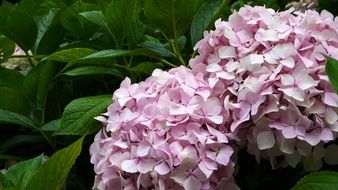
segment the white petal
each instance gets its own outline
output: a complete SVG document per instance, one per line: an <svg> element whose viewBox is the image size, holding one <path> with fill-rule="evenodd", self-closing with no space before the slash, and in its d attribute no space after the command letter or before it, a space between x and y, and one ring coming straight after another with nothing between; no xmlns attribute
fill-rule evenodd
<svg viewBox="0 0 338 190"><path fill-rule="evenodd" d="M221 71L222 69L222 67L216 63L211 64L207 65L206 71L208 72L212 72Z"/></svg>
<svg viewBox="0 0 338 190"><path fill-rule="evenodd" d="M296 152L297 153L291 154L289 154L285 155L286 160L291 167L295 168L299 162L301 158L301 155L300 154Z"/></svg>
<svg viewBox="0 0 338 190"><path fill-rule="evenodd" d="M184 190L197 190L201 189L202 185L200 181L193 175L190 175L183 183Z"/></svg>
<svg viewBox="0 0 338 190"><path fill-rule="evenodd" d="M275 140L274 133L271 131L264 131L259 133L258 133L256 138L258 147L261 150L263 150L271 148L275 145Z"/></svg>
<svg viewBox="0 0 338 190"><path fill-rule="evenodd" d="M332 125L333 124L338 120L338 116L337 113L330 108L327 108L325 114L325 118L328 123Z"/></svg>
<svg viewBox="0 0 338 190"><path fill-rule="evenodd" d="M280 74L281 80L281 84L286 86L289 85L293 85L295 82L293 77L291 76L293 75L286 74L282 74L281 76Z"/></svg>
<svg viewBox="0 0 338 190"><path fill-rule="evenodd" d="M297 88L293 87L291 88L279 88L279 90L283 91L286 95L295 99L302 102L303 100L304 102L304 98L305 94L304 91L301 90Z"/></svg>
<svg viewBox="0 0 338 190"><path fill-rule="evenodd" d="M219 56L219 57L223 59L225 58L229 58L236 57L236 52L234 47L230 46L224 46L226 47L222 47L218 50Z"/></svg>
<svg viewBox="0 0 338 190"><path fill-rule="evenodd" d="M292 57L289 57L285 59L280 61L283 65L289 68L294 68L295 64L295 63Z"/></svg>

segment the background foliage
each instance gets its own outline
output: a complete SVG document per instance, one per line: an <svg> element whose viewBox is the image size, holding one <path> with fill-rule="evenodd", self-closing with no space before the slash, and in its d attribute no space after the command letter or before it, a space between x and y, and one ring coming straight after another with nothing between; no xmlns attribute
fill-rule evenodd
<svg viewBox="0 0 338 190"><path fill-rule="evenodd" d="M26 54L15 58L26 59L33 68L29 70L10 70L0 66L0 168L9 169L5 174L0 173L0 189L90 189L93 183L94 175L88 151L94 133L101 127L93 118L103 112L110 103L112 94L126 75L135 83L147 78L155 68L167 69L180 65L187 65L189 59L195 55L193 51L194 44L202 38L204 30L212 29L214 21L219 18L227 19L232 10L238 9L245 4L256 5L264 5L281 11L289 1L285 0L230 0L95 0L25 0L17 1L0 1L0 64L13 58L16 43ZM264 160L259 166L253 156L242 153L239 158L240 167L236 179L239 185L243 189L290 189L305 173L300 168L271 170L270 164ZM324 8L338 14L333 5L337 0L322 0L319 5L319 10ZM330 60L327 72L333 76L337 71L337 61ZM324 166L324 170L337 170L337 167ZM337 88L337 80L331 77L332 83ZM305 180L311 180L311 176L297 185L301 187ZM333 173L333 179L337 179L337 174ZM331 176L330 172L322 174Z"/></svg>

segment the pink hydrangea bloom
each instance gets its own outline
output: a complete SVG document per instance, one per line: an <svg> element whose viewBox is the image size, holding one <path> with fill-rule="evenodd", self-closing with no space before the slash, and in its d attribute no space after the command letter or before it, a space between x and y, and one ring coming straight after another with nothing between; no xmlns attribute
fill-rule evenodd
<svg viewBox="0 0 338 190"><path fill-rule="evenodd" d="M217 20L215 31L205 32L204 37L194 48L200 54L190 61L191 70L184 67L172 69L168 72L157 70L146 81L133 85L128 78L123 81L119 89L115 91L112 104L108 108L108 112L96 118L104 124L104 128L96 135L95 140L90 149L91 159L96 173L94 189L214 189L220 186L226 189L238 189L233 179L235 150L239 147L245 147L249 153L254 154L259 162L261 157L270 159L272 166L295 166L301 162L307 170L316 170L320 168L324 159L329 164L338 163L332 151L338 148L332 144L325 148L324 144L336 140L338 129L338 97L330 85L325 70L325 55L338 59L338 19L326 11L319 13L314 11L296 12L290 10L279 12L263 7L254 7L246 6L231 15L228 22ZM281 156L286 158L278 164L276 158Z"/></svg>
<svg viewBox="0 0 338 190"><path fill-rule="evenodd" d="M105 127L95 136L95 142L90 146L91 161L95 166L96 175L94 189L184 189L188 190L203 189L213 189L222 181L226 185L232 188L236 187L233 180L234 163L231 159L234 150L228 143L233 137L229 132L229 128L224 124L228 117L223 105L219 98L221 91L216 88L211 87L201 74L193 75L191 71L183 66L166 72L157 69L146 81L133 85L128 78L123 81L120 88L114 92L113 102L108 108L108 112L96 118L104 123Z"/></svg>
<svg viewBox="0 0 338 190"><path fill-rule="evenodd" d="M338 17L334 18L332 14L326 11L319 13L315 11L295 12L291 9L280 13L264 7L255 7L245 6L230 16L228 22L217 20L215 24L216 30L204 33L204 38L196 44L195 49L200 54L189 62L194 74L202 74L211 87L216 86L224 86L224 91L220 100L223 101L227 116L224 121L226 125L230 126L231 132L236 133L244 130L244 138L240 138L240 143L246 145L250 153L255 154L257 158L267 157L275 167L277 156L285 156L288 164L294 167L298 162L309 163L321 163L325 150L321 150L322 144L336 139L338 128L337 116L338 97L330 85L325 72L325 56L330 56L338 60ZM317 164L318 168L322 164Z"/></svg>

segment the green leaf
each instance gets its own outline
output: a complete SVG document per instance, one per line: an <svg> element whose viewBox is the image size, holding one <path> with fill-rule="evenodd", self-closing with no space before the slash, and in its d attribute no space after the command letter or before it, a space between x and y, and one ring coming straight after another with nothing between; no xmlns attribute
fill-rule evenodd
<svg viewBox="0 0 338 190"><path fill-rule="evenodd" d="M179 51L182 51L184 48L186 44L187 39L186 38L185 36L181 36L177 39L178 47Z"/></svg>
<svg viewBox="0 0 338 190"><path fill-rule="evenodd" d="M102 11L90 11L86 12L83 12L79 14L88 20L103 28L104 28L108 29L108 25L107 25L105 16L103 15Z"/></svg>
<svg viewBox="0 0 338 190"><path fill-rule="evenodd" d="M70 62L84 57L94 53L96 52L96 50L87 48L71 48L73 49L68 49L59 51L52 54L45 58L45 59L50 60L61 62Z"/></svg>
<svg viewBox="0 0 338 190"><path fill-rule="evenodd" d="M31 110L31 103L26 95L22 90L17 88L12 88L3 86L0 86L0 109L1 109L17 113L17 114L28 115L30 114Z"/></svg>
<svg viewBox="0 0 338 190"><path fill-rule="evenodd" d="M37 157L32 159L21 162L9 168L9 169L5 174L6 178L10 180L17 190L24 190L26 186L30 179L31 179L41 166L43 157L41 155Z"/></svg>
<svg viewBox="0 0 338 190"><path fill-rule="evenodd" d="M39 129L43 131L53 131L53 132L57 130L60 126L61 124L61 120L59 119L55 119L57 120L53 120L45 124L41 127Z"/></svg>
<svg viewBox="0 0 338 190"><path fill-rule="evenodd" d="M1 67L0 68L0 87L7 87L15 89L20 89L24 80L24 77L19 71L8 69Z"/></svg>
<svg viewBox="0 0 338 190"><path fill-rule="evenodd" d="M45 164L41 166L37 173L32 177L30 181L29 181L25 190L58 190L62 189L64 183L70 170L74 164L77 158L80 154L82 149L83 137L78 140L66 148L60 150L53 154Z"/></svg>
<svg viewBox="0 0 338 190"><path fill-rule="evenodd" d="M35 37L36 39L37 29L36 24L32 17L29 15L19 10L16 10L15 7L9 6L1 6L0 9L0 32L15 42L23 49L27 51L34 45Z"/></svg>
<svg viewBox="0 0 338 190"><path fill-rule="evenodd" d="M115 39L113 40L119 41L123 40L126 36L127 35L132 23L134 14L136 7L137 0L112 0L106 10L105 15L109 27Z"/></svg>
<svg viewBox="0 0 338 190"><path fill-rule="evenodd" d="M112 95L100 95L102 96L97 96L81 98L74 100L66 106L63 115L61 119L61 125L59 129L53 135L82 135L89 131L89 132L93 132L99 126L98 122L94 120L94 117L98 116L105 111L108 106L112 101Z"/></svg>
<svg viewBox="0 0 338 190"><path fill-rule="evenodd" d="M41 54L46 54L53 50L57 48L61 41L60 38L62 38L62 33L60 33L60 29L53 27L57 21L58 20L58 16L57 15L60 9L56 8L51 8L48 13L37 18L37 22L38 32L36 40L34 46L34 50L35 52L39 52Z"/></svg>
<svg viewBox="0 0 338 190"><path fill-rule="evenodd" d="M190 26L193 18L195 14L200 6L201 2L200 0L145 0L144 11L145 14L150 21L164 33L170 37L174 39L186 32L186 31Z"/></svg>
<svg viewBox="0 0 338 190"><path fill-rule="evenodd" d="M45 0L20 0L19 4L18 5L18 9L20 9L20 10L25 12L27 14L34 14L38 12L37 10L39 9L41 5Z"/></svg>
<svg viewBox="0 0 338 190"><path fill-rule="evenodd" d="M308 175L303 178L299 181L297 183L291 190L337 190L338 188L338 173L336 172L326 171L322 171L320 172L316 172Z"/></svg>
<svg viewBox="0 0 338 190"><path fill-rule="evenodd" d="M331 83L331 85L338 95L338 61L330 57L327 57L326 72L328 76Z"/></svg>
<svg viewBox="0 0 338 190"><path fill-rule="evenodd" d="M221 14L226 11L229 0L209 0L200 8L194 17L193 21L192 22L190 31L191 37L191 43L193 47L203 36L203 32L211 27L214 23L216 19L220 18Z"/></svg>
<svg viewBox="0 0 338 190"><path fill-rule="evenodd" d="M22 115L17 114L13 112L8 111L0 109L0 123L7 124L15 124L28 127L28 128L35 129L37 128L37 124L32 120L29 118Z"/></svg>
<svg viewBox="0 0 338 190"><path fill-rule="evenodd" d="M109 49L100 51L87 56L80 59L76 62L86 63L95 62L107 63L110 63L115 60L112 58L127 56L148 56L154 58L158 58L160 57L157 53L150 50L149 49L141 48L142 49L128 50L121 50Z"/></svg>
<svg viewBox="0 0 338 190"><path fill-rule="evenodd" d="M3 190L15 190L14 187L14 186L10 180L2 173L0 171L0 189Z"/></svg>
<svg viewBox="0 0 338 190"><path fill-rule="evenodd" d="M234 2L231 6L231 10L238 10L246 4L243 0L238 0Z"/></svg>
<svg viewBox="0 0 338 190"><path fill-rule="evenodd" d="M152 75L151 74L153 71L154 70L158 68L162 68L163 66L163 64L161 63L154 63L148 62L144 62L142 63L141 63L135 66L130 68L130 70L138 73L143 73L148 75Z"/></svg>
<svg viewBox="0 0 338 190"><path fill-rule="evenodd" d="M26 143L41 142L45 142L45 139L40 135L17 135L2 143L0 147L0 153L2 153L11 148L16 146L20 144Z"/></svg>
<svg viewBox="0 0 338 190"><path fill-rule="evenodd" d="M43 62L39 64L30 71L25 79L23 89L24 87L24 91L34 104L35 106L36 116L42 123L44 119L44 109L49 88L51 85L53 81L55 74L57 66L56 64L50 61L46 61L48 62Z"/></svg>
<svg viewBox="0 0 338 190"><path fill-rule="evenodd" d="M78 76L95 75L110 75L117 76L121 78L123 78L123 76L118 70L110 68L103 67L97 66L80 66L82 67L77 67L73 69L67 71L63 73L64 75L73 76Z"/></svg>
<svg viewBox="0 0 338 190"><path fill-rule="evenodd" d="M142 6L140 1L138 1L137 5L136 3L136 8L133 15L132 20L131 26L128 32L127 38L128 46L129 49L135 49L137 45L140 41L144 35L146 27L146 25L145 24L141 22L139 15L140 14L142 10Z"/></svg>
<svg viewBox="0 0 338 190"><path fill-rule="evenodd" d="M140 43L139 46L142 47L149 49L157 53L163 57L175 57L175 56L171 51L167 49L165 45L158 40L158 39L151 36L146 35L143 42Z"/></svg>
<svg viewBox="0 0 338 190"><path fill-rule="evenodd" d="M6 37L7 36L1 35L0 36L0 63L1 63L5 61L12 56L15 50L15 43L11 40Z"/></svg>
<svg viewBox="0 0 338 190"><path fill-rule="evenodd" d="M61 16L61 24L74 35L84 39L88 39L96 30L96 28L94 24L81 16L80 17L80 13L89 11L93 11L98 10L98 9L97 5L93 4L85 3L79 0L80 1L77 1L72 5L65 11L63 13Z"/></svg>

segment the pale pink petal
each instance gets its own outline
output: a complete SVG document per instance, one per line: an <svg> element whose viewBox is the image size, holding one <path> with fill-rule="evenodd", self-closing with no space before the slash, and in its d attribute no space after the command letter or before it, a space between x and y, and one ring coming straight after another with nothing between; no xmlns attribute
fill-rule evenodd
<svg viewBox="0 0 338 190"><path fill-rule="evenodd" d="M320 136L321 140L326 141L330 141L334 140L334 137L332 132L330 128L322 128L321 131Z"/></svg>
<svg viewBox="0 0 338 190"><path fill-rule="evenodd" d="M295 130L295 127L291 126L287 127L285 127L282 129L282 133L284 137L289 139L294 138L298 135L296 134Z"/></svg>
<svg viewBox="0 0 338 190"><path fill-rule="evenodd" d="M178 142L174 141L176 142L174 142L169 145L170 150L172 154L176 155L180 154L183 149L182 145Z"/></svg>
<svg viewBox="0 0 338 190"><path fill-rule="evenodd" d="M126 172L132 173L136 173L138 170L137 171L138 160L136 159L132 159L134 160L126 160L122 161L121 165L121 169Z"/></svg>
<svg viewBox="0 0 338 190"><path fill-rule="evenodd" d="M218 142L223 143L227 143L228 141L228 140L225 134L219 131L208 125L207 124L207 128L210 133L210 134L214 135L217 139Z"/></svg>
<svg viewBox="0 0 338 190"><path fill-rule="evenodd" d="M223 116L206 116L206 118L216 124L221 124L223 121Z"/></svg>
<svg viewBox="0 0 338 190"><path fill-rule="evenodd" d="M338 95L334 92L326 92L325 91L324 96L323 102L328 105L330 106L337 107L338 107Z"/></svg>
<svg viewBox="0 0 338 190"><path fill-rule="evenodd" d="M222 147L218 152L216 158L216 162L225 166L227 166L229 162L230 158L232 155L234 151L233 150L230 146L224 146L226 147Z"/></svg>
<svg viewBox="0 0 338 190"><path fill-rule="evenodd" d="M279 90L283 91L286 95L295 99L299 101L304 101L304 97L305 95L304 91L299 89L295 87L291 87L289 88L279 88Z"/></svg>
<svg viewBox="0 0 338 190"><path fill-rule="evenodd" d="M306 135L305 140L307 142L311 145L313 146L317 145L320 141L321 140L320 135L320 133L318 131L314 130L312 131Z"/></svg>
<svg viewBox="0 0 338 190"><path fill-rule="evenodd" d="M161 164L155 166L154 169L157 173L161 175L165 175L169 173L170 172L170 168L169 168L167 163L165 162L164 162L160 163Z"/></svg>
<svg viewBox="0 0 338 190"><path fill-rule="evenodd" d="M130 78L126 77L121 83L120 88L127 88L131 85L131 81Z"/></svg>
<svg viewBox="0 0 338 190"><path fill-rule="evenodd" d="M202 108L205 115L209 115L211 116L219 114L221 112L222 108L220 104L219 99L215 97L211 98L210 98L205 102L203 103Z"/></svg>
<svg viewBox="0 0 338 190"><path fill-rule="evenodd" d="M235 79L235 75L234 74L229 72L221 71L222 72L217 72L216 75L217 77L222 79L231 80Z"/></svg>
<svg viewBox="0 0 338 190"><path fill-rule="evenodd" d="M205 164L204 162L200 162L198 165L199 169L203 172L206 177L207 178L208 178L212 175L213 171L214 170L209 169Z"/></svg>
<svg viewBox="0 0 338 190"><path fill-rule="evenodd" d="M145 173L149 172L153 170L156 163L157 162L153 159L142 159L138 162L137 167L137 169L139 172L144 174Z"/></svg>
<svg viewBox="0 0 338 190"><path fill-rule="evenodd" d="M147 142L142 142L138 145L136 155L140 157L144 157L144 156L148 155L149 151L150 151L151 147Z"/></svg>

